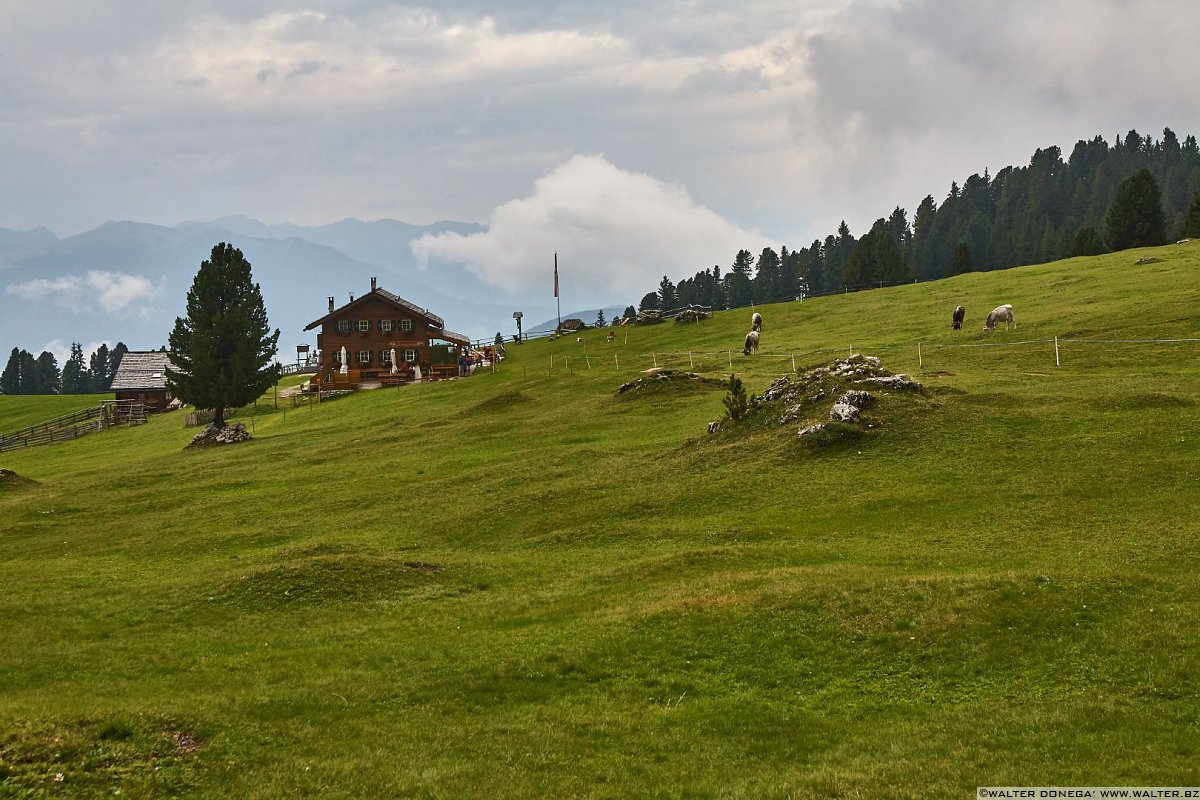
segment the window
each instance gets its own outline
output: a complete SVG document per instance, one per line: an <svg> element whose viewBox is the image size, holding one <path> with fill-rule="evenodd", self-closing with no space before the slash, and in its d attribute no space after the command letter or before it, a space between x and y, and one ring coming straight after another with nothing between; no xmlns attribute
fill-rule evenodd
<svg viewBox="0 0 1200 800"><path fill-rule="evenodd" d="M412 320L408 319L404 319L399 321L399 326L401 331L409 332L413 330L413 324Z"/></svg>
<svg viewBox="0 0 1200 800"><path fill-rule="evenodd" d="M384 333L388 333L393 331L394 327L394 321L389 319L379 320L379 330Z"/></svg>
<svg viewBox="0 0 1200 800"><path fill-rule="evenodd" d="M371 355L370 351L363 350L365 351L358 351L356 355L356 359L358 363L362 364L366 364L370 363L371 359Z"/></svg>
<svg viewBox="0 0 1200 800"><path fill-rule="evenodd" d="M340 350L334 350L331 354L331 363L336 364L340 364Z"/></svg>
<svg viewBox="0 0 1200 800"><path fill-rule="evenodd" d="M351 321L342 319L336 322L335 328L338 333L348 333L351 328Z"/></svg>
<svg viewBox="0 0 1200 800"><path fill-rule="evenodd" d="M370 320L357 320L357 330L361 333L367 333L371 330L371 325Z"/></svg>
<svg viewBox="0 0 1200 800"><path fill-rule="evenodd" d="M413 349L404 349L404 360L407 362L415 362L417 359L417 351Z"/></svg>
<svg viewBox="0 0 1200 800"><path fill-rule="evenodd" d="M391 364L391 353L390 349L384 349L379 351L379 361L383 364Z"/></svg>

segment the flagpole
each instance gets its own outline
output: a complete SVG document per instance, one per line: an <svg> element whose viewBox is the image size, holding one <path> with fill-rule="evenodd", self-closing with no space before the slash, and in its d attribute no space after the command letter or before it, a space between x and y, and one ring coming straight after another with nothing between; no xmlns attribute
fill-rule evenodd
<svg viewBox="0 0 1200 800"><path fill-rule="evenodd" d="M557 254L555 251L554 256L554 292L556 300L556 304L558 324L558 330L561 331L561 303L559 295L559 282L558 275Z"/></svg>

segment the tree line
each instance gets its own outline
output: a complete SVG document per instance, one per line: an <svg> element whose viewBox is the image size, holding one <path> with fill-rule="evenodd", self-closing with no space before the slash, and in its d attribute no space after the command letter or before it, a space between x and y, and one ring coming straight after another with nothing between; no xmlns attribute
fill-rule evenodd
<svg viewBox="0 0 1200 800"><path fill-rule="evenodd" d="M0 378L0 395L79 394L101 393L109 391L121 359L128 349L124 342L118 342L110 352L106 344L101 344L86 360L80 343L72 343L70 356L60 370L55 356L47 350L35 357L28 351L14 347Z"/></svg>
<svg viewBox="0 0 1200 800"><path fill-rule="evenodd" d="M657 289L644 295L638 308L669 310L689 305L730 308L918 280L932 280L972 271L985 271L1159 244L1200 233L1200 148L1191 134L1182 141L1167 127L1158 142L1133 130L1110 145L1100 136L1078 142L1065 162L1057 145L1035 151L1028 166L970 175L961 186L955 181L940 204L929 194L918 205L911 224L906 210L898 205L887 218L879 218L861 238L854 237L844 220L834 233L801 249L764 248L758 256L741 249L726 273L717 264L675 284L664 275Z"/></svg>

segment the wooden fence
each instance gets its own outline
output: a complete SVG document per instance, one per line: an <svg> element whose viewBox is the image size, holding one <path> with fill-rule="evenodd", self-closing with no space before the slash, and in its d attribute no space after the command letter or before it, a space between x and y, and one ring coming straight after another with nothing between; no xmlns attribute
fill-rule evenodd
<svg viewBox="0 0 1200 800"><path fill-rule="evenodd" d="M86 434L115 426L139 425L146 421L146 406L137 401L121 400L117 401L105 401L98 405L52 419L11 433L0 435L0 452L76 439Z"/></svg>

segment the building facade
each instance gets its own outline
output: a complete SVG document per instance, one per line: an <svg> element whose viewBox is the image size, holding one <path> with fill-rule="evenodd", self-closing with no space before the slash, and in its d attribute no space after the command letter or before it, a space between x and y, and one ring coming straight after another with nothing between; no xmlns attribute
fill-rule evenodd
<svg viewBox="0 0 1200 800"><path fill-rule="evenodd" d="M376 278L371 278L371 291L336 309L333 296L328 298L328 314L305 327L306 331L318 328L317 339L319 367L339 371L344 364L348 370L355 370L362 380L375 380L393 373L393 352L397 369L420 368L423 375L452 374L462 351L469 347L469 339L461 334L446 330L441 317L377 286Z"/></svg>

